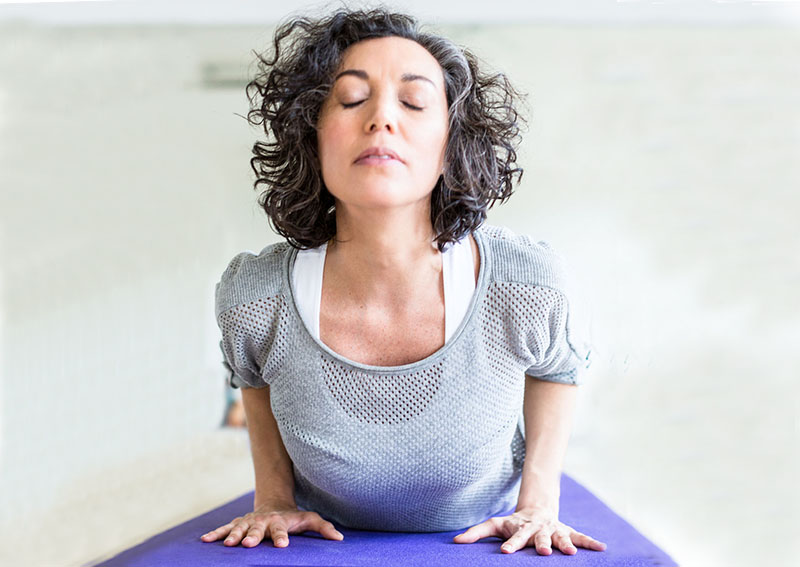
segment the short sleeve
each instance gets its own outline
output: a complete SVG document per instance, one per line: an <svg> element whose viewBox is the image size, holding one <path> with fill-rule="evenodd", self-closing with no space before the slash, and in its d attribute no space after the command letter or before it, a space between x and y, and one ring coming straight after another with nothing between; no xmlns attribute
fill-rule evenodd
<svg viewBox="0 0 800 567"><path fill-rule="evenodd" d="M229 265L216 286L215 299L216 303L217 321L222 337L219 343L223 364L227 373L226 382L232 388L264 388L269 383L264 379L262 370L271 348L272 337L270 331L274 312L268 299L259 299L252 301L242 301L240 297L234 295L234 289L242 287L237 277L243 263L247 262L252 254L244 253L237 256Z"/></svg>
<svg viewBox="0 0 800 567"><path fill-rule="evenodd" d="M572 327L569 299L564 293L557 290L546 288L535 288L537 297L537 320L532 322L533 328L527 337L528 349L537 361L526 370L526 375L540 380L576 385L583 384L583 370L589 367L590 348Z"/></svg>
<svg viewBox="0 0 800 567"><path fill-rule="evenodd" d="M535 362L526 370L526 374L540 380L577 385L582 384L585 371L590 365L591 348L587 340L586 307L581 289L567 261L549 242L541 240L533 244L532 240L528 239L528 246L545 250L547 261L542 263L552 266L553 277L545 286L535 286L528 291L536 297L531 298L535 307L533 315L533 331L527 338L529 351L533 354Z"/></svg>
<svg viewBox="0 0 800 567"><path fill-rule="evenodd" d="M265 344L263 338L252 332L259 327L251 324L253 319L248 318L246 310L241 307L234 307L220 314L218 318L218 324L222 334L222 338L219 343L222 356L222 363L228 373L226 381L231 388L265 388L268 384L262 377L262 370Z"/></svg>
<svg viewBox="0 0 800 567"><path fill-rule="evenodd" d="M245 357L237 362L235 353L237 340L233 337L229 335L221 340L219 344L222 355L222 363L226 370L226 382L230 387L235 389L240 388L262 388L269 385L260 378L253 368L253 361L249 360Z"/></svg>

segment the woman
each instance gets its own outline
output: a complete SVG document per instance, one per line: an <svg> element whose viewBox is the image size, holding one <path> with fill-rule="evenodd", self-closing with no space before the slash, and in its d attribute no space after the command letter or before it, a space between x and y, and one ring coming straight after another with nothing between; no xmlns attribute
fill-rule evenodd
<svg viewBox="0 0 800 567"><path fill-rule="evenodd" d="M248 118L274 137L270 144L256 143L251 163L265 189L261 202L274 228L288 241L234 257L217 285L217 312L231 385L242 388L256 477L254 511L202 536L202 540L251 547L270 537L277 548L288 545L288 534L312 530L329 539L344 539L330 520L351 528L409 532L466 530L453 540L462 544L493 536L502 538L504 553L534 545L540 554L550 554L553 547L574 555L577 546L603 551L605 545L558 522L559 480L575 398L578 366L583 362L569 335L563 273L558 255L546 245L483 224L488 206L511 195L518 135L517 94L503 75L479 74L474 56L445 39L420 32L410 17L379 11L342 11L320 21L297 19L277 28L272 60L262 58L263 72L247 87L254 107ZM513 514L491 517L516 505Z"/></svg>

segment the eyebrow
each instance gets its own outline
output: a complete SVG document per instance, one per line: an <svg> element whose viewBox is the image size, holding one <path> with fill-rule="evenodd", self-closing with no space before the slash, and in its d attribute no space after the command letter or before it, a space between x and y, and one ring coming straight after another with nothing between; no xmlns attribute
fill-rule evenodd
<svg viewBox="0 0 800 567"><path fill-rule="evenodd" d="M337 74L333 82L335 82L343 76L350 75L357 77L364 80L368 80L369 76L364 70L356 69L347 69ZM417 80L421 80L426 81L435 87L436 87L435 83L424 75L406 73L401 76L401 82L409 82Z"/></svg>

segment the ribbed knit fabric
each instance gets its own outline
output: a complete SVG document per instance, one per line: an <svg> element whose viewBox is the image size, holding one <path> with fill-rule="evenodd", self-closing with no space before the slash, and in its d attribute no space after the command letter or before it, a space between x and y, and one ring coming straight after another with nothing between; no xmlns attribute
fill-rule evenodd
<svg viewBox="0 0 800 567"><path fill-rule="evenodd" d="M271 404L284 444L294 466L296 504L304 509L313 510L335 524L358 529L419 532L456 530L470 526L516 505L525 450L522 406L526 374L539 379L569 384L581 383L579 370L588 366L589 350L570 331L564 261L546 242L535 243L504 228L485 225L473 232L481 255L480 276L467 313L451 340L435 353L415 363L390 367L365 365L340 356L310 334L297 312L290 276L297 250L283 242L265 247L258 255L245 251L233 258L216 287L216 312L222 335L220 345L232 387L269 387Z"/></svg>

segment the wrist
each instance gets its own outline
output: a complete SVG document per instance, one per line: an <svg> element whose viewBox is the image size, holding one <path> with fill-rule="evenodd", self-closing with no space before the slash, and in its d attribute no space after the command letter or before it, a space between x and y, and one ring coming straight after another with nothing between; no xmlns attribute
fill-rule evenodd
<svg viewBox="0 0 800 567"><path fill-rule="evenodd" d="M259 508L282 509L297 509L297 505L293 496L277 495L264 495L256 494L254 501L254 510Z"/></svg>
<svg viewBox="0 0 800 567"><path fill-rule="evenodd" d="M525 502L520 501L513 512L528 515L539 515L543 513L558 518L559 510L558 502L546 501Z"/></svg>
<svg viewBox="0 0 800 567"><path fill-rule="evenodd" d="M526 509L543 509L550 510L557 513L559 509L560 491L560 475L548 474L538 474L530 469L523 472L518 499L517 510Z"/></svg>
<svg viewBox="0 0 800 567"><path fill-rule="evenodd" d="M298 510L297 506L293 503L282 501L262 501L254 504L253 511L264 513L281 511Z"/></svg>

